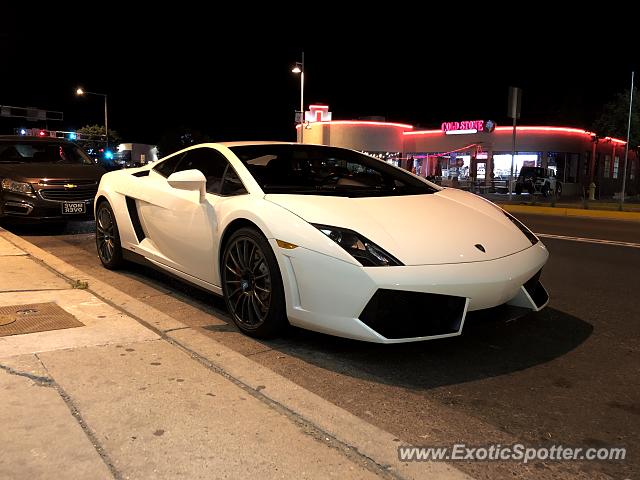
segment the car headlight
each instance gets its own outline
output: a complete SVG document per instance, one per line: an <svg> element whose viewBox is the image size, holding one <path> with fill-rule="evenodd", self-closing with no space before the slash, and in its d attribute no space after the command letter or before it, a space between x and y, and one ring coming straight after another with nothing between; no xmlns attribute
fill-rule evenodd
<svg viewBox="0 0 640 480"><path fill-rule="evenodd" d="M24 194L30 195L34 193L33 189L29 183L15 181L11 179L3 178L1 183L2 189L7 191Z"/></svg>
<svg viewBox="0 0 640 480"><path fill-rule="evenodd" d="M383 249L361 235L351 230L337 227L319 224L312 224L341 247L364 266L368 267L375 266L403 266L401 262Z"/></svg>
<svg viewBox="0 0 640 480"><path fill-rule="evenodd" d="M503 212L516 227L528 238L532 245L534 245L539 242L539 240L534 233L529 230L526 226L510 214L503 210Z"/></svg>

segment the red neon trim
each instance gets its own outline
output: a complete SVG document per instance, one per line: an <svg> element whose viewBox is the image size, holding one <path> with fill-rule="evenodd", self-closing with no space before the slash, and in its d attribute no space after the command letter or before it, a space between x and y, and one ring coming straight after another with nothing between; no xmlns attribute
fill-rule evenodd
<svg viewBox="0 0 640 480"><path fill-rule="evenodd" d="M583 129L567 127L540 126L517 126L517 131L540 131L559 132L572 133L585 134L589 135L592 133L588 131ZM504 126L502 127L496 127L495 130L498 131L512 131L512 127L508 126Z"/></svg>
<svg viewBox="0 0 640 480"><path fill-rule="evenodd" d="M351 125L374 126L390 126L399 128L410 129L415 128L411 125L405 124L384 122L368 121L357 121L341 120L332 121L312 122L314 124L324 124L333 125L331 124L340 125ZM300 128L300 124L296 124L296 128Z"/></svg>
<svg viewBox="0 0 640 480"><path fill-rule="evenodd" d="M433 134L443 134L444 136L444 132L441 130L420 130L422 131L417 131L403 132L403 135L414 135Z"/></svg>
<svg viewBox="0 0 640 480"><path fill-rule="evenodd" d="M565 127L541 126L516 126L517 131L533 131L548 132L571 133L593 136L596 134L587 130L577 128ZM403 135L416 135L443 134L445 133L441 130L423 130L417 131L403 132ZM512 132L512 126L503 126L501 127L496 127L494 131L503 131ZM626 141L619 139L606 137L606 139L616 143L626 144Z"/></svg>

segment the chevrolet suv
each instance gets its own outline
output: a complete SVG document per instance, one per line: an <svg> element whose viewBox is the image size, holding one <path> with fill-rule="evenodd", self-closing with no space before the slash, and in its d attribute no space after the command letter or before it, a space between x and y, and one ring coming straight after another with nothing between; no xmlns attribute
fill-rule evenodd
<svg viewBox="0 0 640 480"><path fill-rule="evenodd" d="M104 169L96 164L75 144L61 139L18 136L0 136L0 219L15 220L24 222L47 221L62 223L72 219L85 219L92 218L92 205L101 176L105 173Z"/></svg>

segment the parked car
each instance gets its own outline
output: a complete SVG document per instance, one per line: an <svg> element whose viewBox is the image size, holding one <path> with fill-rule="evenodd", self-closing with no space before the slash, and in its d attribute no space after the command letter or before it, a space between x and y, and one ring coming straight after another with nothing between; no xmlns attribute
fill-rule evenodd
<svg viewBox="0 0 640 480"><path fill-rule="evenodd" d="M557 179L554 171L548 168L523 166L516 181L515 190L516 194L520 195L524 190L531 194L540 193L546 197L554 193L559 198L562 193L562 183Z"/></svg>
<svg viewBox="0 0 640 480"><path fill-rule="evenodd" d="M538 312L550 300L539 278L549 253L536 236L514 217L483 198L458 189L443 188L372 157L349 149L315 145L256 142L195 145L142 168L113 171L103 175L95 202L97 254L106 269L118 268L127 260L145 263L224 297L231 317L242 332L255 337L273 336L288 324L329 334L379 343L394 343L449 337L461 334L467 312L509 304Z"/></svg>
<svg viewBox="0 0 640 480"><path fill-rule="evenodd" d="M75 144L62 139L15 136L0 136L0 218L23 222L39 222L43 221L63 223L71 219L81 219L92 218L93 214L92 205L100 179L105 172L103 168L97 165Z"/></svg>

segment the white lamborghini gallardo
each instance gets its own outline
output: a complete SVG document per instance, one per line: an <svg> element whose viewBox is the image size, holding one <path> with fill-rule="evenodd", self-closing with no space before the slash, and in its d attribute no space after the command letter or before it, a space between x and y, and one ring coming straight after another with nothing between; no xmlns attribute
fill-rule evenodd
<svg viewBox="0 0 640 480"><path fill-rule="evenodd" d="M146 263L190 283L224 297L231 317L242 332L257 337L272 336L288 324L324 333L372 342L395 343L461 335L467 312L508 304L536 311L542 309L550 300L538 277L548 257L547 249L530 230L498 206L473 194L455 189L445 189L375 158L351 150L325 146L268 142L203 144L187 148L146 167L111 172L103 176L95 199L96 241L100 261L111 270L128 260Z"/></svg>

